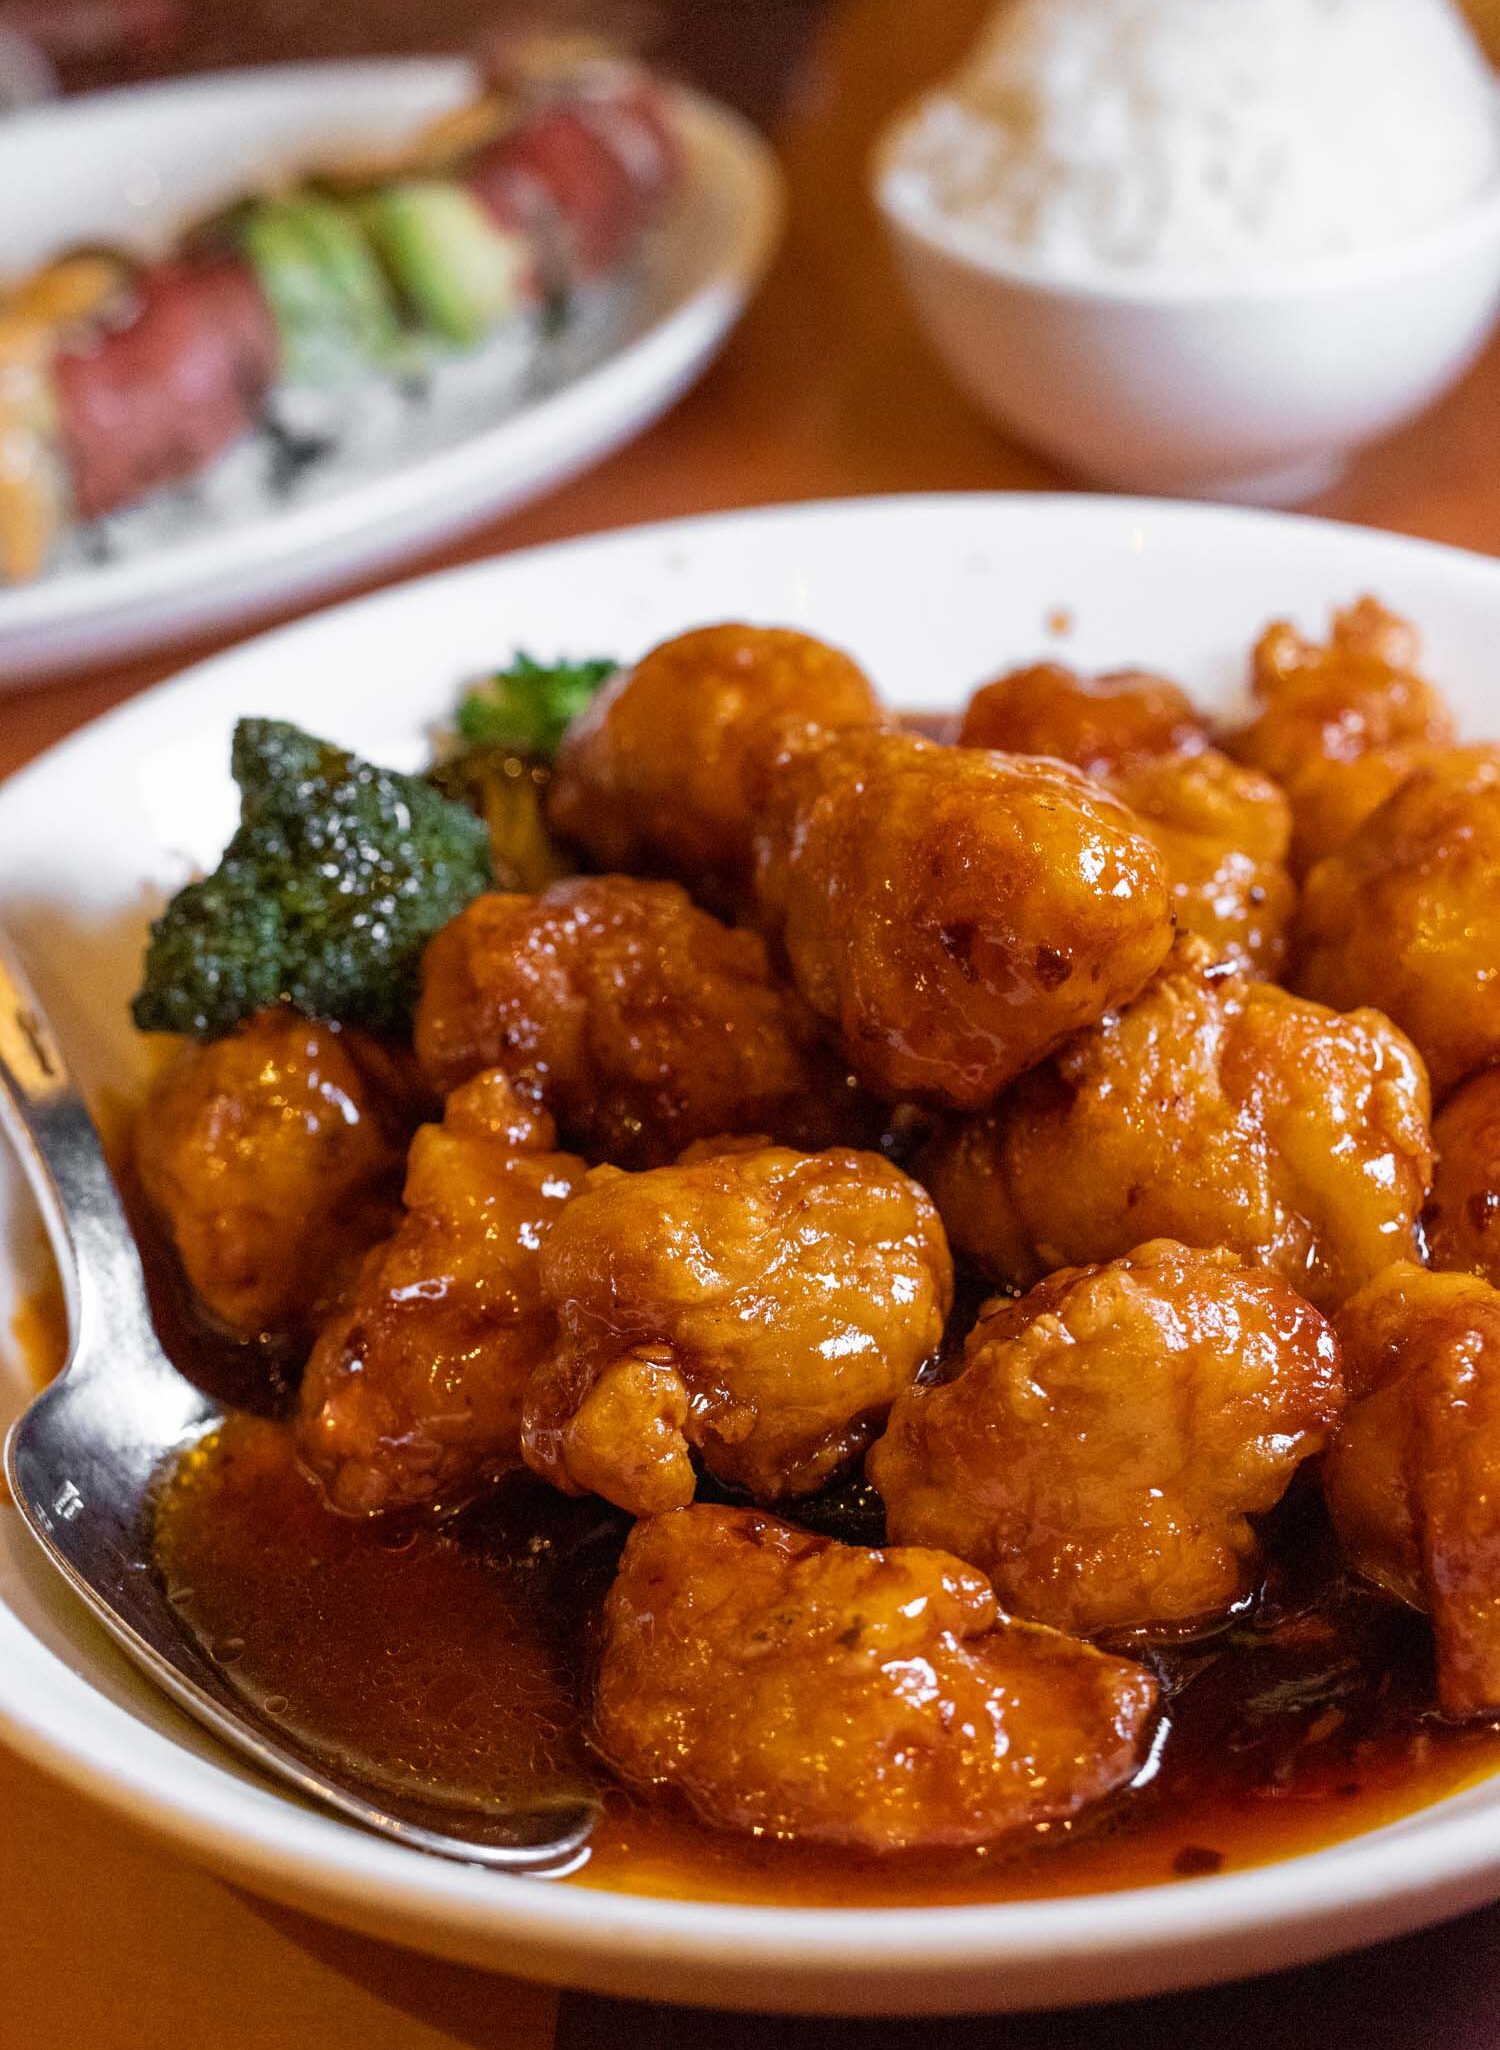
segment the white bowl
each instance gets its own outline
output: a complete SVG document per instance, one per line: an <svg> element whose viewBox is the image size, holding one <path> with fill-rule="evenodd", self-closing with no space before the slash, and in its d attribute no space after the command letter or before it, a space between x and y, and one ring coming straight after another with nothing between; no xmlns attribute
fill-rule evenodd
<svg viewBox="0 0 1500 2050"><path fill-rule="evenodd" d="M634 652L689 624L732 616L805 627L851 647L895 702L934 709L958 704L978 678L1045 649L1058 607L1073 615L1066 655L1088 666L1135 661L1180 675L1208 706L1227 709L1241 689L1250 639L1273 614L1321 627L1331 604L1372 588L1423 625L1434 672L1473 732L1494 732L1493 651L1500 638L1500 563L1311 521L1116 500L974 496L803 507L682 522L536 550L387 591L244 645L100 720L0 789L0 906L91 1092L129 1085L141 1057L125 1013L151 897L215 855L235 817L227 744L236 714L286 715L397 764L415 764L458 683L512 649ZM1400 1933L1500 1897L1500 1777L1340 1846L1259 1869L1094 1897L989 1906L881 1911L719 1906L506 1878L436 1861L365 1835L259 1778L151 1690L49 1573L11 1506L0 1502L0 1736L215 1872L286 1903L439 1955L616 1994L813 2012L958 2012L1129 1996L1281 1966ZM0 1147L0 1336L38 1259L31 1206ZM27 1392L0 1355L0 1429Z"/></svg>
<svg viewBox="0 0 1500 2050"><path fill-rule="evenodd" d="M1428 233L1382 250L1237 272L1106 267L1055 275L1021 253L1008 255L925 200L895 168L912 112L896 120L876 153L875 189L913 305L936 351L962 388L1001 425L1086 478L1117 488L1278 504L1298 503L1334 481L1356 448L1417 416L1453 384L1480 353L1500 308L1500 187Z"/></svg>

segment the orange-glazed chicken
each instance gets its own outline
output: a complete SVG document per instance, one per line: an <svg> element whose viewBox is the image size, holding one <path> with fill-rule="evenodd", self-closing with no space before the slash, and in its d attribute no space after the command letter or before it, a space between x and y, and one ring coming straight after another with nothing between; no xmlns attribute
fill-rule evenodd
<svg viewBox="0 0 1500 2050"><path fill-rule="evenodd" d="M958 743L1065 760L1103 783L1131 809L1167 864L1178 928L1209 940L1219 957L1273 978L1280 971L1296 892L1286 865L1291 841L1291 815L1286 796L1270 778L1209 747L1207 730L1183 693L1162 679L1131 672L1090 681L1058 665L1043 665L1002 678L979 692L969 706Z"/></svg>
<svg viewBox="0 0 1500 2050"><path fill-rule="evenodd" d="M518 1099L502 1074L492 1073L470 1081L450 1097L442 1124L422 1127L412 1146L404 1195L405 1215L393 1237L369 1254L350 1303L321 1331L304 1376L297 1430L301 1456L321 1480L332 1506L347 1514L366 1515L415 1505L460 1503L520 1464L521 1405L527 1377L550 1343L554 1326L540 1284L540 1247L586 1171L581 1160L556 1151L552 1121Z"/></svg>
<svg viewBox="0 0 1500 2050"><path fill-rule="evenodd" d="M1500 1294L1486 1280L1403 1265L1391 1269L1345 1307L1337 1321L1352 1401L1325 1468L1325 1494L1344 1550L1360 1570L1403 1600L1430 1612L1436 1640L1440 1702L1448 1714L1459 1717L1500 1712Z"/></svg>
<svg viewBox="0 0 1500 2050"><path fill-rule="evenodd" d="M1312 998L1342 1006L1377 1003L1410 1035L1425 1059L1438 1100L1465 1076L1500 1059L1500 750L1455 750L1409 776L1340 850L1318 864L1307 879L1294 931L1295 983Z"/></svg>
<svg viewBox="0 0 1500 2050"><path fill-rule="evenodd" d="M942 1227L923 1190L878 1156L838 1150L810 1155L765 1148L712 1154L637 1176L598 1168L554 1229L542 1253L542 1285L559 1323L556 1351L537 1370L526 1401L525 1454L529 1466L568 1492L595 1492L639 1515L680 1507L694 1498L693 1451L713 1476L768 1503L811 1492L861 1452L884 1420L892 1401L937 1350L951 1301L951 1265Z"/></svg>
<svg viewBox="0 0 1500 2050"><path fill-rule="evenodd" d="M396 1066L376 1044L355 1031L309 1021L287 1008L261 1011L231 1036L203 1046L188 1046L156 1077L135 1127L135 1159L142 1186L170 1233L188 1280L202 1306L239 1337L272 1333L306 1341L369 1247L390 1229L396 1215L407 1138L413 1121Z"/></svg>
<svg viewBox="0 0 1500 2050"><path fill-rule="evenodd" d="M1077 1030L1135 994L1163 958L1173 936L1170 888L1162 859L1128 811L1083 774L1060 763L940 746L913 736L868 729L789 749L780 765L759 833L757 888L765 922L782 946L796 982L861 1079L880 1095L978 1109Z"/></svg>
<svg viewBox="0 0 1500 2050"><path fill-rule="evenodd" d="M959 745L1063 760L1100 779L1166 755L1190 755L1209 747L1208 728L1188 697L1172 683L1150 674L1128 671L1087 679L1063 665L1047 663L1009 673L977 691L967 707L959 735Z"/></svg>
<svg viewBox="0 0 1500 2050"><path fill-rule="evenodd" d="M1007 1287L1027 1287L1055 1267L1114 1259L1148 1238L1171 1237L1201 1247L1221 1246L1280 1273L1320 1308L1333 1308L1387 1265L1420 1252L1419 1218L1431 1183L1430 1102L1423 1066L1406 1038L1376 1010L1338 1014L1215 965L1204 942L1185 939L1139 999L1073 1040L1051 1063L1027 1076L986 1118L952 1121L925 1151L919 1166L957 1248Z"/></svg>
<svg viewBox="0 0 1500 2050"><path fill-rule="evenodd" d="M1452 717L1438 692L1418 673L1419 645L1415 629L1368 597L1335 615L1328 643L1311 643L1285 622L1268 627L1253 655L1253 691L1262 709L1224 743L1238 759L1269 774L1287 790L1294 815L1293 861L1299 874L1337 845L1431 745L1453 740Z"/></svg>
<svg viewBox="0 0 1500 2050"><path fill-rule="evenodd" d="M857 665L839 650L797 631L728 624L696 630L664 643L615 678L569 731L558 758L549 797L549 819L554 831L584 850L595 867L679 876L720 908L741 903L748 883L752 834L785 721L829 730L878 722L884 715L871 684Z"/></svg>
<svg viewBox="0 0 1500 2050"><path fill-rule="evenodd" d="M879 1127L838 1061L820 1045L806 1007L774 980L763 941L749 932L730 929L693 904L677 884L612 876L561 881L537 896L491 894L479 898L432 940L425 956L414 1043L425 1074L442 1091L487 1068L502 1068L525 1097L544 1105L568 1140L591 1157L630 1167L660 1166L695 1140L729 1132L757 1132L803 1146L874 1136Z"/></svg>
<svg viewBox="0 0 1500 2050"><path fill-rule="evenodd" d="M1500 1068L1490 1068L1472 1077L1451 1094L1433 1125L1437 1159L1433 1190L1425 1221L1431 1263L1436 1269L1466 1271L1500 1286Z"/></svg>
<svg viewBox="0 0 1500 2050"><path fill-rule="evenodd" d="M1241 766L1215 749L1188 756L1163 756L1109 776L1108 786L1136 815L1166 861L1178 930L1205 939L1217 957L1253 974L1275 980L1285 962L1287 929L1295 907L1296 891L1287 864L1291 835L1291 812L1281 788L1258 771Z"/></svg>
<svg viewBox="0 0 1500 2050"><path fill-rule="evenodd" d="M592 1730L597 1749L627 1783L681 1795L720 1828L828 1842L875 1854L985 1845L1075 1814L1126 1785L1143 1765L1156 1710L1157 1684L1141 1667L1001 1613L985 1577L938 1551L856 1548L804 1533L756 1512L701 1505L637 1525L606 1604Z"/></svg>
<svg viewBox="0 0 1500 2050"><path fill-rule="evenodd" d="M1299 775L1293 864L1299 877L1305 878L1322 858L1347 846L1367 820L1415 771L1443 763L1464 752L1447 743L1414 742L1377 749L1348 762L1327 762L1313 765ZM1480 756L1491 750L1473 750Z"/></svg>
<svg viewBox="0 0 1500 2050"><path fill-rule="evenodd" d="M966 1343L958 1377L941 1386L909 1388L896 1402L887 1433L870 1454L869 1471L885 1502L894 1543L940 1546L984 1570L1008 1609L1060 1629L1173 1628L1218 1618L1249 1591L1260 1545L1249 1519L1276 1506L1300 1462L1323 1449L1342 1402L1337 1348L1327 1322L1278 1277L1243 1265L1231 1254L1158 1241L1106 1266L1057 1271L1022 1299L989 1303Z"/></svg>

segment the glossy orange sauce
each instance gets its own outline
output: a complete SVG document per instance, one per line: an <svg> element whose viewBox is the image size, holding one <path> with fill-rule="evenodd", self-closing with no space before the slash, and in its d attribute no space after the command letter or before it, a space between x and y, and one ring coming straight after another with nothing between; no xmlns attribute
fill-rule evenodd
<svg viewBox="0 0 1500 2050"><path fill-rule="evenodd" d="M599 1780L583 1734L592 1620L612 1571L626 1521L600 1503L568 1501L527 1478L442 1529L416 1520L395 1529L334 1519L298 1465L284 1424L241 1416L192 1458L164 1493L157 1528L158 1559L186 1625L215 1650L248 1700L314 1748L351 1758L375 1778L415 1775L434 1796L467 1802L570 1791ZM1042 1829L1017 1849L883 1861L715 1833L675 1806L604 1787L604 1814L579 1884L662 1895L806 1905L932 1905L1052 1897L1179 1881L1322 1847L1401 1816L1500 1767L1500 1730L1451 1727L1425 1712L1433 1691L1427 1626L1343 1581L1311 1490L1283 1519L1277 1545L1298 1566L1274 1572L1256 1617L1160 1661L1171 1692L1170 1725L1154 1778L1079 1827Z"/></svg>
<svg viewBox="0 0 1500 2050"><path fill-rule="evenodd" d="M54 1276L42 1285L22 1296L12 1318L12 1336L15 1352L29 1381L39 1390L56 1377L66 1362L68 1342L68 1328L66 1300L60 1281Z"/></svg>

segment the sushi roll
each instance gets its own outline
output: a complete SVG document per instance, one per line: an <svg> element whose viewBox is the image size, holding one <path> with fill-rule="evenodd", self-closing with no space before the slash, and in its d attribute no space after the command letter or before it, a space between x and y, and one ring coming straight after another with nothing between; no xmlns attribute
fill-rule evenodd
<svg viewBox="0 0 1500 2050"><path fill-rule="evenodd" d="M162 261L140 265L106 251L65 259L0 298L0 581L24 581L43 570L65 525L119 513L157 492L201 478L231 446L299 415L338 431L339 404L363 406L377 380L401 380L474 351L526 316L565 317L572 294L619 273L680 176L679 153L662 91L638 66L595 58L513 68L473 104L438 123L398 160L309 179L289 191L251 196L191 233Z"/></svg>

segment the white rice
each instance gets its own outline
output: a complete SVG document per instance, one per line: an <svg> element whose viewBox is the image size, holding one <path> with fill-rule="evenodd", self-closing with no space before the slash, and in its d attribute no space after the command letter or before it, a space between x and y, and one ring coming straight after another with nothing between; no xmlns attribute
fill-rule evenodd
<svg viewBox="0 0 1500 2050"><path fill-rule="evenodd" d="M889 174L897 204L936 211L977 239L1062 271L1088 265L1217 266L1304 259L1376 247L1413 236L1459 211L1500 177L1500 93L1473 35L1451 0L1009 0L952 84L929 98L905 132Z"/></svg>

